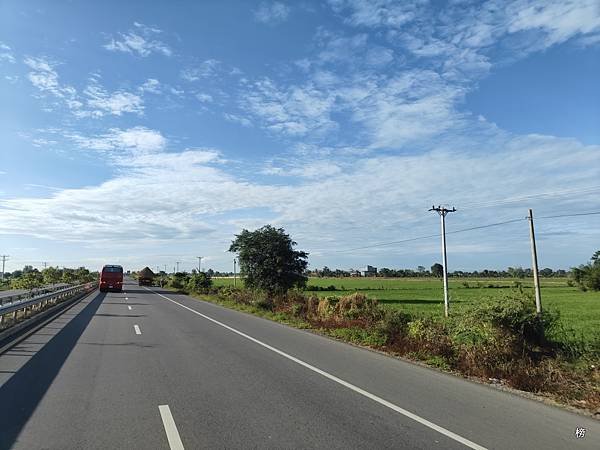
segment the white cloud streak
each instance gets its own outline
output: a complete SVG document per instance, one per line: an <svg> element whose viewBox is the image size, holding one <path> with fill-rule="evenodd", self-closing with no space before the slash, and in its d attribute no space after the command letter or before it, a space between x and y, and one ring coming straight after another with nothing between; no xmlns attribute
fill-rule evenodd
<svg viewBox="0 0 600 450"><path fill-rule="evenodd" d="M13 54L11 47L7 45L2 42L0 42L0 62L5 61L9 62L10 63L14 63L17 61L16 60Z"/></svg>
<svg viewBox="0 0 600 450"><path fill-rule="evenodd" d="M173 52L169 46L160 40L153 39L154 35L162 33L159 29L148 27L140 23L134 22L135 29L130 30L125 33L117 33L117 37L112 37L109 42L102 46L107 50L111 51L135 54L141 57L147 57L154 53L161 54L165 56L171 56Z"/></svg>
<svg viewBox="0 0 600 450"><path fill-rule="evenodd" d="M124 129L113 128L103 135L95 136L85 136L75 133L65 133L65 136L82 148L90 149L106 153L113 156L130 158L133 156L146 155L160 152L165 149L167 142L166 138L158 131L139 126L123 130Z"/></svg>
<svg viewBox="0 0 600 450"><path fill-rule="evenodd" d="M255 20L262 23L269 24L276 24L286 21L290 13L290 7L280 2L274 1L270 2L263 1L254 13Z"/></svg>

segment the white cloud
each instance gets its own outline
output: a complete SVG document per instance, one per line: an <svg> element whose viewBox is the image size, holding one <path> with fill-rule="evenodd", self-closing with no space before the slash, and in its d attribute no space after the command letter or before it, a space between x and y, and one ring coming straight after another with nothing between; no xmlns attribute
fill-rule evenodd
<svg viewBox="0 0 600 450"><path fill-rule="evenodd" d="M214 59L208 59L194 67L188 68L181 71L181 77L185 80L191 82L197 81L203 78L212 78L218 75L219 71L222 66L222 62Z"/></svg>
<svg viewBox="0 0 600 450"><path fill-rule="evenodd" d="M75 133L65 133L65 136L81 147L108 153L114 156L119 157L125 156L127 157L151 154L163 151L166 146L167 142L166 138L158 131L139 126L124 130L116 128L111 129L108 133L97 136L85 136Z"/></svg>
<svg viewBox="0 0 600 450"><path fill-rule="evenodd" d="M159 94L161 91L160 86L161 86L159 81L155 79L151 78L149 78L142 86L138 89L142 92L149 92L155 94Z"/></svg>
<svg viewBox="0 0 600 450"><path fill-rule="evenodd" d="M87 98L87 104L91 111L87 112L79 112L84 114L88 113L96 117L100 117L106 114L110 114L120 116L124 113L131 113L142 114L144 110L143 102L142 98L134 94L124 91L117 91L110 94L105 90L96 82L92 81L90 85L83 91Z"/></svg>
<svg viewBox="0 0 600 450"><path fill-rule="evenodd" d="M247 118L239 115L228 113L223 113L223 117L227 120L231 122L237 123L245 127L250 127L252 126L252 122Z"/></svg>
<svg viewBox="0 0 600 450"><path fill-rule="evenodd" d="M7 45L2 42L0 42L0 62L2 61L6 61L10 63L15 63L16 61L12 52L12 51L11 47Z"/></svg>
<svg viewBox="0 0 600 450"><path fill-rule="evenodd" d="M264 122L267 129L289 135L296 136L305 135L310 132L321 133L334 128L336 124L330 119L330 114L335 101L335 97L310 85L302 86L292 86L288 88L280 88L271 80L267 78L255 83L244 95L242 107Z"/></svg>
<svg viewBox="0 0 600 450"><path fill-rule="evenodd" d="M3 212L0 234L18 233L54 239L100 243L106 240L125 242L131 238L168 240L173 245L189 238L219 256L240 225L271 223L285 227L305 250L322 250L333 259L332 251L356 247L356 242L363 244L436 233L438 223L426 210L433 202L456 205L459 211L448 224L450 230L524 216L528 207L534 207L538 216L560 210L565 213L589 210L600 190L596 169L600 164L600 146L584 146L574 140L539 136L513 137L500 134L486 141L487 151L468 150L460 151L442 145L423 154L364 157L342 167L336 159L301 162L263 171L300 178L301 182L272 186L262 181L250 181L247 173L230 172L219 151L212 149L193 149L178 153L166 153L164 139L157 131L139 128L127 130L112 130L104 136L89 139L79 138L81 146L118 153L122 148L121 157L111 160L121 169L115 178L96 186L58 191L47 198L22 198L0 201ZM471 249L473 245L486 244L491 260L507 250L527 258L527 226L525 221L515 226L487 230L485 236L476 232L452 236L450 244L458 251ZM411 253L432 254L438 245L426 241L411 244ZM570 222L539 224L540 232L551 232L557 225L568 231L577 229L577 224ZM114 208L114 199L125 196L137 199L125 208ZM584 247L600 236L593 230L585 242L572 245L588 252ZM363 251L360 255L382 255L382 249ZM253 211L240 217L240 211Z"/></svg>
<svg viewBox="0 0 600 450"><path fill-rule="evenodd" d="M32 71L28 73L28 78L31 82L40 92L54 96L77 117L102 117L106 115L113 115L120 116L124 113L133 113L141 115L144 111L143 99L137 95L123 90L119 90L111 93L102 87L95 76L90 79L89 84L80 95L74 87L60 83L58 74L55 69L56 65L43 58L28 57L23 61ZM157 89L157 80L150 79L140 89L141 93Z"/></svg>
<svg viewBox="0 0 600 450"><path fill-rule="evenodd" d="M453 107L464 93L460 88L447 85L436 72L424 70L411 70L400 74L395 78L385 81L380 87L357 103L353 115L355 120L365 125L372 138L372 146L377 147L385 147L398 148L410 141L429 138L459 123L460 117Z"/></svg>
<svg viewBox="0 0 600 450"><path fill-rule="evenodd" d="M391 0L328 0L336 12L343 13L350 11L350 15L346 17L346 22L353 25L370 26L379 26L400 27L414 19L419 9L424 2L420 1L412 2L398 2Z"/></svg>
<svg viewBox="0 0 600 450"><path fill-rule="evenodd" d="M210 94L202 93L198 93L197 92L196 97L200 102L205 103L209 103L213 102L213 98Z"/></svg>
<svg viewBox="0 0 600 450"><path fill-rule="evenodd" d="M28 78L34 86L41 91L50 93L61 98L68 94L72 93L72 87L63 87L59 84L57 72L54 69L53 64L42 58L26 57L24 62L32 71L28 73Z"/></svg>
<svg viewBox="0 0 600 450"><path fill-rule="evenodd" d="M119 33L117 38L111 38L110 41L103 46L106 50L135 54L142 57L146 57L154 53L162 54L168 56L172 56L172 50L168 45L161 41L153 39L153 36L163 32L155 28L148 27L134 21L134 25L138 30L131 30L126 33Z"/></svg>
<svg viewBox="0 0 600 450"><path fill-rule="evenodd" d="M271 2L262 1L261 3L256 11L254 11L254 16L257 21L264 23L273 24L280 23L286 20L290 13L290 8L283 3L275 1Z"/></svg>
<svg viewBox="0 0 600 450"><path fill-rule="evenodd" d="M507 32L512 33L531 30L540 30L545 34L544 46L548 47L565 41L575 36L600 32L600 5L597 0L559 0L535 2L519 0L510 4L507 12L511 17L507 24Z"/></svg>

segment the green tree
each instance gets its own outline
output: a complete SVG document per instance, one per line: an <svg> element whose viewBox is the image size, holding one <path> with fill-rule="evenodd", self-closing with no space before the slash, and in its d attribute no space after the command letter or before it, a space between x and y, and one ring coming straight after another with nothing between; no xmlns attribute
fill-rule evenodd
<svg viewBox="0 0 600 450"><path fill-rule="evenodd" d="M74 270L65 268L62 272L61 282L68 284L73 284L76 280L76 275Z"/></svg>
<svg viewBox="0 0 600 450"><path fill-rule="evenodd" d="M303 251L293 250L297 243L292 240L283 228L275 228L270 225L266 225L259 229L254 231L243 230L232 243L228 251L238 253L241 275L245 277L245 285L250 288L259 289L272 294L279 294L287 292L291 287L305 287L307 279L304 273L308 264L307 258L308 254Z"/></svg>
<svg viewBox="0 0 600 450"><path fill-rule="evenodd" d="M189 278L189 275L184 272L178 272L171 275L169 282L169 286L175 289L183 289L187 286Z"/></svg>
<svg viewBox="0 0 600 450"><path fill-rule="evenodd" d="M580 266L576 268L572 268L572 274L571 276L574 282L583 290L589 290L600 291L600 250L595 252L591 258L590 263Z"/></svg>
<svg viewBox="0 0 600 450"><path fill-rule="evenodd" d="M443 267L440 263L436 263L431 266L431 272L433 276L440 278L443 276Z"/></svg>
<svg viewBox="0 0 600 450"><path fill-rule="evenodd" d="M32 270L25 273L21 276L11 281L11 287L18 289L26 289L31 290L38 287L42 286L44 283L43 275L37 270Z"/></svg>
<svg viewBox="0 0 600 450"><path fill-rule="evenodd" d="M59 282L61 278L62 274L60 270L58 268L52 267L48 267L42 271L43 278L44 284L55 284Z"/></svg>
<svg viewBox="0 0 600 450"><path fill-rule="evenodd" d="M83 267L79 267L75 272L75 279L81 283L85 283L91 281L92 281L92 276L90 272L87 268Z"/></svg>
<svg viewBox="0 0 600 450"><path fill-rule="evenodd" d="M208 291L212 286L212 278L208 273L204 272L200 272L192 275L189 279L187 283L187 290L202 293Z"/></svg>

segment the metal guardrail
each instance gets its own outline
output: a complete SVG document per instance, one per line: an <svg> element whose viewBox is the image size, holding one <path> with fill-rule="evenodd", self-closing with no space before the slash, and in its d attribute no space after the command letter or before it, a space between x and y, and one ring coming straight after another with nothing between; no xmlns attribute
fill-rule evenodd
<svg viewBox="0 0 600 450"><path fill-rule="evenodd" d="M5 325L6 316L8 315L14 325L18 320L18 312L21 311L23 316L27 318L38 312L60 303L81 293L92 292L97 286L97 282L90 282L53 291L32 297L28 294L22 294L9 297L0 298L0 325Z"/></svg>
<svg viewBox="0 0 600 450"><path fill-rule="evenodd" d="M15 301L19 301L23 299L28 299L36 297L45 294L69 288L74 287L72 284L60 283L56 284L38 288L34 288L30 290L20 289L15 289L19 292L12 295L5 295L10 293L10 291L0 291L0 306L6 303L10 303Z"/></svg>

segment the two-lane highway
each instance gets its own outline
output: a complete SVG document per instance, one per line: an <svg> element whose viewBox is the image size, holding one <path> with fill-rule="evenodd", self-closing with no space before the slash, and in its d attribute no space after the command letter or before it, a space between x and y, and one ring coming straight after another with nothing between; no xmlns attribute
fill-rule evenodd
<svg viewBox="0 0 600 450"><path fill-rule="evenodd" d="M123 293L93 293L54 321L0 356L0 448L249 448L599 448L600 424L596 421L484 386L302 331L163 290L142 288L128 282ZM577 427L586 428L586 438L576 439L574 433Z"/></svg>

